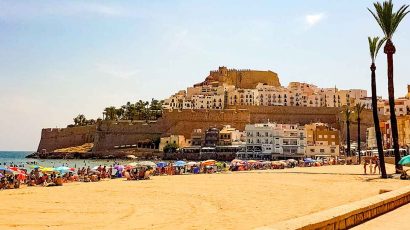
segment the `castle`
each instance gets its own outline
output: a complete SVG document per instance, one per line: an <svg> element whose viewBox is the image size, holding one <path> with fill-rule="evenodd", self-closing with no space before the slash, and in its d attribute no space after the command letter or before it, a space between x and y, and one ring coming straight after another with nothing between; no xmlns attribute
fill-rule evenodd
<svg viewBox="0 0 410 230"><path fill-rule="evenodd" d="M223 84L236 86L234 87L239 88L256 88L257 84L261 83L265 85L276 86L281 86L279 80L277 73L270 71L271 70L266 71L262 71L246 69L242 69L238 70L234 69L229 69L224 66L218 68L218 70L211 71L208 77L203 82L193 85L196 86L211 85L215 85L222 86Z"/></svg>

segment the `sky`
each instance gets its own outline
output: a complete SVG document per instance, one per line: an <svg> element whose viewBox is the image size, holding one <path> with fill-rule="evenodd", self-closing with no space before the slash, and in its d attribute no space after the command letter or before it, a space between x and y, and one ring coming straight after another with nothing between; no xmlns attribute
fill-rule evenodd
<svg viewBox="0 0 410 230"><path fill-rule="evenodd" d="M314 84L320 87L337 87L341 89L360 88L370 90L370 59L367 41L367 36L382 36L382 32L366 8L372 6L372 1L343 0L241 1L236 0L180 1L176 0L116 1L48 1L36 0L30 1L0 0L0 150L37 150L42 128L66 127L77 114L83 114L88 118L101 118L103 109L108 106L119 106L129 101L163 99L178 91L201 81L213 70L221 66L239 69L271 70L278 73L281 84L286 86L290 81L300 81ZM406 94L406 85L410 83L410 43L410 16L407 16L399 27L393 39L397 51L394 57L396 97ZM377 60L378 94L387 97L386 56L381 52ZM402 0L395 0L396 7L410 2Z"/></svg>

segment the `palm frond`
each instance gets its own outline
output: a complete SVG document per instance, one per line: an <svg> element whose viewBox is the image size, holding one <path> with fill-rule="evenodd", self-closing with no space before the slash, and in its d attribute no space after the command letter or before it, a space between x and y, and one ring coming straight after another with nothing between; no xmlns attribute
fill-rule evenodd
<svg viewBox="0 0 410 230"><path fill-rule="evenodd" d="M393 12L394 5L393 4L392 0L388 0L390 1L384 1L383 3L377 2L373 4L375 9L374 13L371 9L368 8L369 11L375 19L377 23L378 23L384 34L387 39L391 39L393 35L397 29L398 26L405 16L409 13L408 9L409 5L405 5L401 6L397 12Z"/></svg>
<svg viewBox="0 0 410 230"><path fill-rule="evenodd" d="M379 39L381 38L378 37L368 37L369 49L372 62L374 63L378 53L380 49L386 40L386 38Z"/></svg>

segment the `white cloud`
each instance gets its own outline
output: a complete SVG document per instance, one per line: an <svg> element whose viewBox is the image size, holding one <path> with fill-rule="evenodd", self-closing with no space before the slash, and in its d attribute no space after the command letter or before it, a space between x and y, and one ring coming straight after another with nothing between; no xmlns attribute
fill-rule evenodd
<svg viewBox="0 0 410 230"><path fill-rule="evenodd" d="M325 18L325 14L323 13L319 13L317 14L309 14L305 16L305 21L307 25L309 28L315 26L317 24Z"/></svg>

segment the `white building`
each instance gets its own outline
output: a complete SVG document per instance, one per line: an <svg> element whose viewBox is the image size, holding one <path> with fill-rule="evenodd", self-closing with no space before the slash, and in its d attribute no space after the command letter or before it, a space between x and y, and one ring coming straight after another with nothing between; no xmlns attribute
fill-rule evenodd
<svg viewBox="0 0 410 230"><path fill-rule="evenodd" d="M230 105L259 105L259 94L257 89L237 89L227 93L227 98L229 106Z"/></svg>
<svg viewBox="0 0 410 230"><path fill-rule="evenodd" d="M193 95L191 101L192 106L190 107L193 109L205 109L222 110L224 107L224 96L223 94L221 95Z"/></svg>
<svg viewBox="0 0 410 230"><path fill-rule="evenodd" d="M274 159L297 158L302 158L305 152L306 140L306 133L304 127L296 124L287 124L266 123L262 124L249 124L245 126L246 140L246 145L244 149L237 154L238 158L245 159Z"/></svg>
<svg viewBox="0 0 410 230"><path fill-rule="evenodd" d="M229 105L232 106L238 105L255 106L293 106L316 107L340 107L348 105L352 106L359 102L366 102L368 107L370 101L367 99L367 91L359 89L339 90L336 88L319 88L312 84L297 82L292 82L286 87L265 85L261 83L257 85L254 89L239 89L232 85L220 85L216 84L202 85L197 85L193 87L188 87L186 92L182 90L168 98L164 100L163 109L222 109Z"/></svg>

